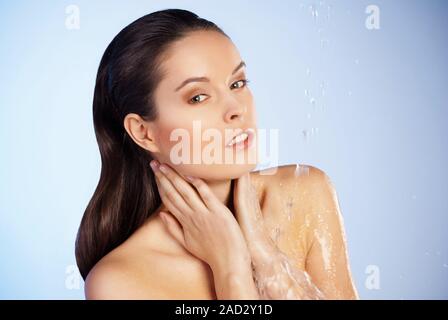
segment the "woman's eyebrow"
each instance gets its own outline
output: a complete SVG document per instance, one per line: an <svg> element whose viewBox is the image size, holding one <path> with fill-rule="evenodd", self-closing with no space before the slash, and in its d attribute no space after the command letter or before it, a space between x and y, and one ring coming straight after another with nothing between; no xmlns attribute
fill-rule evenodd
<svg viewBox="0 0 448 320"><path fill-rule="evenodd" d="M209 78L205 77L192 77L183 81L175 90L175 92L176 92L182 88L182 87L191 82L209 82L210 80ZM244 61L241 61L234 69L232 72L232 75L234 75L237 71L243 67L247 66L246 65Z"/></svg>

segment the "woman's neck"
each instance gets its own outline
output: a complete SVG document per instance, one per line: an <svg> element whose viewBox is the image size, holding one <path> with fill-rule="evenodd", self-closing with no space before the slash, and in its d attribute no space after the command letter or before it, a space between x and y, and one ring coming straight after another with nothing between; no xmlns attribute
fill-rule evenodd
<svg viewBox="0 0 448 320"><path fill-rule="evenodd" d="M232 180L225 180L213 181L205 180L205 181L209 187L221 203L222 203L226 206L233 212L233 185Z"/></svg>
<svg viewBox="0 0 448 320"><path fill-rule="evenodd" d="M212 180L213 181L202 179L208 186L220 202L227 206L232 213L234 213L233 198L233 180L218 180L220 181ZM164 210L167 210L166 206L162 202L156 211L157 212Z"/></svg>

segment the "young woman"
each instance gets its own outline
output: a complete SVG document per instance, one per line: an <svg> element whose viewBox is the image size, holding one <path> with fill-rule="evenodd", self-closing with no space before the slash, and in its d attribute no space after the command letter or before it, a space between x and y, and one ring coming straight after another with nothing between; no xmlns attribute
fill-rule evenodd
<svg viewBox="0 0 448 320"><path fill-rule="evenodd" d="M149 14L135 21L122 30L107 47L99 66L94 95L93 108L94 125L102 162L100 181L82 219L76 243L76 258L85 286L86 299L347 299L358 298L350 273L342 219L335 191L327 175L316 167L301 165L286 165L255 172L256 162L231 162L177 161L188 154L196 159L210 149L210 143L201 139L197 142L197 123L200 123L199 138L205 132L213 132L223 138L213 145L215 155L230 151L245 156L257 148L257 138L255 106L245 73L245 64L231 40L217 25L186 10L168 9ZM177 129L192 138L180 157L176 152L178 140L172 138Z"/></svg>

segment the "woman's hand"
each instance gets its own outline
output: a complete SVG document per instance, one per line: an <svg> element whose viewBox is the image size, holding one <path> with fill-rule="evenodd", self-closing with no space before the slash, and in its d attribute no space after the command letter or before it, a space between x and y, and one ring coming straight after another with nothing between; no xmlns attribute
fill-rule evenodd
<svg viewBox="0 0 448 320"><path fill-rule="evenodd" d="M163 203L170 213L160 212L161 217L171 233L187 250L200 259L208 263L214 272L234 273L238 270L245 272L251 268L250 255L244 237L238 224L232 213L215 195L205 182L199 178L192 178L191 183L193 187L173 169L166 164L159 165L154 159L150 164L154 171L159 191Z"/></svg>
<svg viewBox="0 0 448 320"><path fill-rule="evenodd" d="M258 264L263 263L268 263L272 258L276 250L276 246L270 237L265 227L263 220L263 216L256 191L251 182L250 173L248 172L239 178L236 183L234 191L234 199L235 215L240 226L247 243L253 262Z"/></svg>

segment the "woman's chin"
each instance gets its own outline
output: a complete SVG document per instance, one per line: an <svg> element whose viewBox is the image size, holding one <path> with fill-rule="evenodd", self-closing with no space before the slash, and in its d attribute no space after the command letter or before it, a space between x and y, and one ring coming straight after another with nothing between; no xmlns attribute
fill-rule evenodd
<svg viewBox="0 0 448 320"><path fill-rule="evenodd" d="M204 180L223 180L236 179L240 177L246 173L253 171L257 167L257 163L247 163L217 164L208 164L204 163L200 164L188 164L176 165L170 164L182 177L191 176L200 178Z"/></svg>

